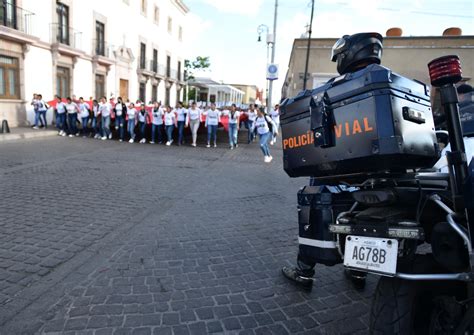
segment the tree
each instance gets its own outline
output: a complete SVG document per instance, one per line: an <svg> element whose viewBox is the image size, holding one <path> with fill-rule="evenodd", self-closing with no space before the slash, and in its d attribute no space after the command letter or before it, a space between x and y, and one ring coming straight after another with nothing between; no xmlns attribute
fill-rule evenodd
<svg viewBox="0 0 474 335"><path fill-rule="evenodd" d="M211 65L209 56L201 57L203 56L197 56L195 60L191 61L189 60L185 60L184 65L187 75L187 79L194 79L194 74L196 70L201 71L205 71L209 69Z"/></svg>
<svg viewBox="0 0 474 335"><path fill-rule="evenodd" d="M195 60L189 61L191 60L185 60L184 63L185 73L185 77L186 81L195 79L194 74L197 71L207 71L211 65L209 56L197 56ZM184 95L186 99L186 104L190 100L194 100L196 95L196 88L190 88L189 91L187 87L185 89Z"/></svg>
<svg viewBox="0 0 474 335"><path fill-rule="evenodd" d="M195 100L196 98L197 92L195 87L190 86L188 89L187 96L187 101L191 100Z"/></svg>

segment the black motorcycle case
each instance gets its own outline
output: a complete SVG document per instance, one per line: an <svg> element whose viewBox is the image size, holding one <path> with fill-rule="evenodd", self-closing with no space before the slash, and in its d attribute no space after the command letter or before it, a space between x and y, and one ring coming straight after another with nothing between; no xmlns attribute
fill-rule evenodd
<svg viewBox="0 0 474 335"><path fill-rule="evenodd" d="M306 186L299 190L298 195L299 249L299 254L303 261L331 266L343 262L337 247L335 235L329 231L328 226L333 223L339 213L349 210L354 201L350 192L346 191L340 191L333 187L323 186Z"/></svg>
<svg viewBox="0 0 474 335"><path fill-rule="evenodd" d="M303 91L296 97L283 101L281 108L281 117L284 169L290 177L308 176L319 177L390 171L402 171L413 168L431 167L440 156L435 133L428 88L423 84L403 77L380 65L373 64L359 71L334 78L324 85L313 90Z"/></svg>

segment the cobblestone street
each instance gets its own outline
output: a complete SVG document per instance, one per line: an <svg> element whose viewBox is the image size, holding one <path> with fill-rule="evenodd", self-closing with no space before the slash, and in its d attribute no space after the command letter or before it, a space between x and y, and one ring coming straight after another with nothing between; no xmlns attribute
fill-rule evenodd
<svg viewBox="0 0 474 335"><path fill-rule="evenodd" d="M0 186L3 194L0 203L0 334L66 333L71 334L194 334L220 333L241 334L343 334L366 333L370 301L377 277L370 276L365 290L357 292L345 278L341 266L329 268L318 265L314 289L310 292L304 291L286 281L280 274L281 266L295 263L297 248L296 192L307 180L289 178L282 169L282 155L280 146L272 147L273 162L265 165L257 143L242 144L235 150L228 150L225 134L221 134L220 145L215 149L154 145L142 145L78 138L48 138L0 143Z"/></svg>

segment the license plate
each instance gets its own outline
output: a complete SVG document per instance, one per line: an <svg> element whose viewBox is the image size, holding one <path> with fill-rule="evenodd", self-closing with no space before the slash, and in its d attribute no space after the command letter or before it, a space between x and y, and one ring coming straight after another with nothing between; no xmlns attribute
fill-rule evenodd
<svg viewBox="0 0 474 335"><path fill-rule="evenodd" d="M378 238L355 236L347 236L346 240L344 258L344 265L351 268L364 270L369 272L373 272L390 275L394 275L396 272L397 259L398 253L398 241L394 239Z"/></svg>

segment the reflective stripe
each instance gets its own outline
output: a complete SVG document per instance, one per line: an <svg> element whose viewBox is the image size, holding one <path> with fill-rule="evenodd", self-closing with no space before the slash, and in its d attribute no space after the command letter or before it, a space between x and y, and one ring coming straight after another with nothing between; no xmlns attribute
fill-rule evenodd
<svg viewBox="0 0 474 335"><path fill-rule="evenodd" d="M319 240L311 239L306 238L298 237L298 240L299 244L307 245L320 248L326 248L330 249L332 248L336 248L336 242L334 241L323 241Z"/></svg>

